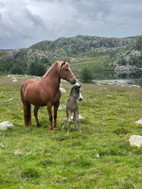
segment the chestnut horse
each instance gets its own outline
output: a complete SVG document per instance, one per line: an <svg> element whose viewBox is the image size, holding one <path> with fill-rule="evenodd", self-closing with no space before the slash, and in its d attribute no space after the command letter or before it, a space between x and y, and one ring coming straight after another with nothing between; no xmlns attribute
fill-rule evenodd
<svg viewBox="0 0 142 189"><path fill-rule="evenodd" d="M76 79L72 72L71 71L68 61L62 61L64 62L56 61L52 66L45 74L40 81L38 80L26 80L23 84L21 88L21 99L23 104L24 112L24 118L25 124L27 127L32 124L31 123L31 104L35 105L34 110L34 115L36 120L37 126L37 127L41 127L40 126L38 119L38 111L40 106L47 106L47 110L49 115L50 126L50 130L53 130L52 123L53 118L52 117L52 106L54 106L54 127L55 131L57 128L56 126L57 112L59 105L61 94L60 90L59 90L61 79L61 78L65 80L66 80L72 84L76 84Z"/></svg>

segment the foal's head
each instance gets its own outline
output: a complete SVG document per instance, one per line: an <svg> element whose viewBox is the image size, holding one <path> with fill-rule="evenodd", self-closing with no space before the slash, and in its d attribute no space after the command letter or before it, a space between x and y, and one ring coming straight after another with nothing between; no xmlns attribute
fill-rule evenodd
<svg viewBox="0 0 142 189"><path fill-rule="evenodd" d="M68 62L69 61L66 61L62 62L60 70L60 76L61 78L66 80L72 84L75 84L76 83L76 79L70 68L70 66Z"/></svg>
<svg viewBox="0 0 142 189"><path fill-rule="evenodd" d="M79 85L75 86L71 89L70 97L71 96L79 100L80 101L84 100L83 99L80 89L82 87Z"/></svg>

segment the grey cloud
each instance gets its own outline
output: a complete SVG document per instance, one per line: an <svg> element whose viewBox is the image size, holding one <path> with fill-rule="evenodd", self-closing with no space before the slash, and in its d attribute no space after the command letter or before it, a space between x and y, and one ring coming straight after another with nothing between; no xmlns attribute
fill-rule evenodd
<svg viewBox="0 0 142 189"><path fill-rule="evenodd" d="M122 37L131 35L137 35L142 34L142 0L121 0L117 1L111 0L49 0L13 0L13 3L11 5L11 0L0 0L0 48L17 48L28 47L33 44L39 41L44 40L54 40L60 37L68 37L78 35L80 34L85 35L95 35L107 37Z"/></svg>
<svg viewBox="0 0 142 189"><path fill-rule="evenodd" d="M110 12L110 8L107 3L101 0L95 0L97 1L91 0L89 2L89 4L86 0L82 0L80 1L76 1L76 4L78 9L80 13L80 15L84 15L86 18L93 19L100 18L99 15L103 16L101 17L108 15Z"/></svg>
<svg viewBox="0 0 142 189"><path fill-rule="evenodd" d="M32 22L33 22L33 23L35 27L39 26L43 28L44 30L44 27L45 29L44 24L41 18L40 17L40 16L32 14L28 9L25 11L25 12L28 19Z"/></svg>

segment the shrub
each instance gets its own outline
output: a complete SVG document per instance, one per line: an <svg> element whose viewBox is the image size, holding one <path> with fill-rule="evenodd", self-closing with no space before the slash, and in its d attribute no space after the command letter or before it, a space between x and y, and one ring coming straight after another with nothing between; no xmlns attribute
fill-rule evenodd
<svg viewBox="0 0 142 189"><path fill-rule="evenodd" d="M118 63L119 65L124 66L128 63L127 62L124 58L121 58Z"/></svg>
<svg viewBox="0 0 142 189"><path fill-rule="evenodd" d="M28 73L31 75L41 76L45 74L46 70L45 65L41 63L37 63L35 62L30 64Z"/></svg>
<svg viewBox="0 0 142 189"><path fill-rule="evenodd" d="M10 73L13 74L23 74L24 72L22 68L23 67L17 66L19 65L14 64L11 69Z"/></svg>
<svg viewBox="0 0 142 189"><path fill-rule="evenodd" d="M142 79L141 77L138 81L138 85L142 87Z"/></svg>
<svg viewBox="0 0 142 189"><path fill-rule="evenodd" d="M91 83L93 79L93 75L90 69L86 67L87 68L84 68L81 72L81 81L84 83Z"/></svg>
<svg viewBox="0 0 142 189"><path fill-rule="evenodd" d="M141 50L142 48L142 36L139 36L136 42L135 46L136 50Z"/></svg>

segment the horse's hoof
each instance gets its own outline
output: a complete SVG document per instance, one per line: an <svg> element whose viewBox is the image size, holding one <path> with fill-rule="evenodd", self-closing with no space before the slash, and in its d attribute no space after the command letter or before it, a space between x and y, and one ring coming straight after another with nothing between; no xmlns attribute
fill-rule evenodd
<svg viewBox="0 0 142 189"><path fill-rule="evenodd" d="M56 131L59 129L56 127L53 129Z"/></svg>
<svg viewBox="0 0 142 189"><path fill-rule="evenodd" d="M39 124L38 123L37 128L40 128L42 126Z"/></svg>

